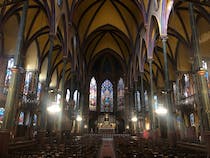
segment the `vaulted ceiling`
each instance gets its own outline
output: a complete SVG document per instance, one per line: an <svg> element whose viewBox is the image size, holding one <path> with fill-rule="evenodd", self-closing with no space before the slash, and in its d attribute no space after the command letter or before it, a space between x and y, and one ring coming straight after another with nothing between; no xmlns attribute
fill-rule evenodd
<svg viewBox="0 0 210 158"><path fill-rule="evenodd" d="M63 57L68 56L67 64L65 65L66 81L70 79L72 70L78 72L78 78L85 79L94 70L96 70L97 64L101 63L105 58L110 61L115 61L120 70L130 76L131 82L140 71L143 66L144 74L144 80L149 84L149 67L147 59L147 52L146 45L144 41L141 49L137 46L143 36L142 32L147 29L149 16L154 10L154 2L161 3L163 0L68 0L64 0L60 6L57 5L57 1L48 0L44 1L40 0L30 0L29 3L28 15L26 21L24 44L22 55L25 60L23 67L30 70L40 70L40 79L46 79L47 63L47 58L50 47L49 34L55 34L51 72L52 80L51 86L57 86L61 79L64 66ZM189 6L189 1L175 0L169 18L167 33L168 31L167 50L169 64L170 80L175 80L175 72L180 71L188 71L191 69L193 57L192 43L192 29L190 21ZM0 51L1 55L8 56L13 56L15 52L20 19L24 0L18 2L6 1L0 0L0 33L2 34L1 43L3 46ZM209 1L201 0L192 0L194 6L194 10L199 37L200 49L201 58L209 59L210 55L210 5ZM163 72L164 68L162 44L159 33L158 22L153 16L151 21L155 27L153 28L157 35L155 41L155 45L153 55L153 70L155 85L161 87L164 83Z"/></svg>

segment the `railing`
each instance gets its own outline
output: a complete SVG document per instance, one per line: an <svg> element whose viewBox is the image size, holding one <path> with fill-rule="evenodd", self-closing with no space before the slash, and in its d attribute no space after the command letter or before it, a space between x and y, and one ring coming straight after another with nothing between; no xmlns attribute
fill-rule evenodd
<svg viewBox="0 0 210 158"><path fill-rule="evenodd" d="M129 137L132 135L128 134L119 134L109 133L111 134L107 133L99 134L95 133L97 134L93 133L94 134L89 133L91 134L84 134L84 136L86 136L95 137L93 136L98 137L107 138L120 137Z"/></svg>

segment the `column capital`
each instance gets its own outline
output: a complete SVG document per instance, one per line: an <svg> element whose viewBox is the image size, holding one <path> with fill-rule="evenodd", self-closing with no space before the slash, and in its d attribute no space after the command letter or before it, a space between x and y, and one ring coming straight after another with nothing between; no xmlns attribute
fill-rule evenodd
<svg viewBox="0 0 210 158"><path fill-rule="evenodd" d="M160 35L160 36L162 40L163 41L167 41L168 37L168 35L166 34L162 34L164 35Z"/></svg>
<svg viewBox="0 0 210 158"><path fill-rule="evenodd" d="M153 57L149 57L147 60L149 61L147 62L153 62L154 60L154 58Z"/></svg>
<svg viewBox="0 0 210 158"><path fill-rule="evenodd" d="M25 71L22 67L14 66L13 67L9 69L13 72L17 72L24 73Z"/></svg>

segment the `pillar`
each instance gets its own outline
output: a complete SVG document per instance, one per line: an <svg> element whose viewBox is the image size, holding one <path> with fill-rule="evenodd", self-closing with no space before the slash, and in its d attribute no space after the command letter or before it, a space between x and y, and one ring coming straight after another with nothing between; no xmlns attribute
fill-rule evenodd
<svg viewBox="0 0 210 158"><path fill-rule="evenodd" d="M128 75L126 73L124 76L125 86L125 90L124 94L125 100L124 116L125 124L125 130L129 130L130 126L129 128L129 121L130 123L129 118L130 120L129 116L130 118L130 108L129 110L130 106L129 99L130 98L129 94L130 96L129 92L130 94L128 87L129 83L128 79Z"/></svg>
<svg viewBox="0 0 210 158"><path fill-rule="evenodd" d="M145 129L145 109L146 111L145 107L145 103L144 88L144 79L143 81L144 76L144 72L140 72L140 76L141 90L141 109L142 119L143 117L142 122L143 127L142 131L146 130Z"/></svg>
<svg viewBox="0 0 210 158"><path fill-rule="evenodd" d="M65 101L65 76L66 68L67 60L67 56L64 56L63 59L63 68L62 72L61 85L61 97L60 108L61 110L58 115L58 127L57 131L58 139L59 144L61 141L63 126L63 119L66 117L62 115L65 115L64 111Z"/></svg>
<svg viewBox="0 0 210 158"><path fill-rule="evenodd" d="M180 120L179 121L178 119L179 123L178 125L176 121L178 131L177 131L179 135L177 135L177 140L184 139L185 131L185 127L183 119L181 110L179 109L177 113L177 117L178 116ZM180 86L179 82L181 78L182 74L180 72L176 72L176 94L174 94L175 96L175 105L179 105L180 103ZM175 107L176 109L178 108L176 107Z"/></svg>
<svg viewBox="0 0 210 158"><path fill-rule="evenodd" d="M149 61L150 76L150 102L149 111L150 117L149 115L150 119L150 126L152 131L155 130L155 124L154 120L155 122L154 115L154 91L153 87L154 89L153 84L153 71L152 69L153 59L148 59Z"/></svg>
<svg viewBox="0 0 210 158"><path fill-rule="evenodd" d="M89 85L87 86L85 86L84 92L83 96L84 94L83 99L83 104L82 102L83 106L82 108L83 108L82 112L83 110L83 125L82 129L83 127L83 132L85 133L89 132L88 131L89 126L88 128L89 122L89 101L88 103L89 98L88 100L89 94ZM86 128L85 126L86 124Z"/></svg>
<svg viewBox="0 0 210 158"><path fill-rule="evenodd" d="M135 79L134 82L134 116L137 117L137 121L134 123L135 125L134 124L135 128L135 132L138 133L139 132L138 123L139 118L138 115L138 110L137 95L137 79Z"/></svg>
<svg viewBox="0 0 210 158"><path fill-rule="evenodd" d="M97 82L97 105L96 110L98 114L99 115L101 107L101 83L98 84Z"/></svg>
<svg viewBox="0 0 210 158"><path fill-rule="evenodd" d="M113 84L113 112L116 117L118 106L117 108L118 104L117 100L118 98L117 94L118 92L118 88L117 90L118 86L118 82L116 81L114 81Z"/></svg>
<svg viewBox="0 0 210 158"><path fill-rule="evenodd" d="M129 100L129 92L127 86L125 89L125 94L124 92L125 98L125 106L124 113L125 127L128 131L129 127L130 129L129 125L129 121L130 117L129 119L130 114L129 105L130 107Z"/></svg>
<svg viewBox="0 0 210 158"><path fill-rule="evenodd" d="M70 88L70 116L69 116L71 125L71 129L70 129L72 134L73 133L75 132L75 120L74 111L75 113L74 107L74 103L73 105L74 101L73 99L74 89L74 83L75 79L74 81L76 73L75 71L71 71L71 75Z"/></svg>
<svg viewBox="0 0 210 158"><path fill-rule="evenodd" d="M45 144L44 139L46 133L47 121L47 111L46 109L49 104L50 104L50 100L49 87L51 80L51 72L52 60L52 56L54 44L54 36L51 32L49 36L50 46L48 56L48 61L47 72L46 81L42 86L42 94L43 92L41 99L40 97L41 103L41 115L40 128L38 132L38 140L41 145Z"/></svg>
<svg viewBox="0 0 210 158"><path fill-rule="evenodd" d="M164 77L165 81L165 97L164 101L165 99L166 108L168 109L167 118L167 133L169 141L169 145L172 146L176 145L175 144L175 134L173 122L173 116L174 118L172 111L171 95L170 94L171 91L169 81L169 73L168 68L167 53L166 46L167 48L166 44L167 40L167 36L163 36L165 35L161 36L163 48L164 62L164 73L165 79Z"/></svg>
<svg viewBox="0 0 210 158"><path fill-rule="evenodd" d="M202 119L204 119L204 130L210 130L210 113L209 98L208 93L207 84L206 80L204 76L198 76L198 84L200 84L197 89L198 89L202 90L198 92L198 93L200 92L201 96L200 100L201 100L202 107L204 110L204 116L202 116ZM196 26L196 21L195 19L193 3L191 1L189 4L190 19L192 34L193 40L192 45L194 53L195 61L195 65L194 63L195 68L193 69L197 70L200 68L202 68L202 61L200 55L200 51L199 38Z"/></svg>
<svg viewBox="0 0 210 158"><path fill-rule="evenodd" d="M204 76L198 76L198 82L197 89L200 90L201 97L198 99L201 100L201 105L197 105L199 106L199 110L200 112L202 108L203 109L203 113L199 112L202 117L199 118L202 119L200 123L201 129L199 130L205 130L204 132L206 137L207 143L207 148L208 156L210 156L210 130L210 113L209 98L208 94L207 83ZM189 7L190 21L192 33L192 41L193 39L192 46L194 51L195 63L195 67L194 69L196 70L202 67L202 63L200 55L200 50L199 39L197 30L196 25L196 19L195 19L193 3L191 2L189 2Z"/></svg>
<svg viewBox="0 0 210 158"><path fill-rule="evenodd" d="M0 143L1 141L0 150L0 157L7 157L8 153L9 133L9 132L14 126L15 121L16 105L16 101L18 98L17 91L18 93L18 81L20 72L21 54L24 37L25 26L26 22L27 13L29 1L25 1L23 7L23 9L20 24L18 35L17 43L16 48L15 58L14 65L15 65L13 69L12 70L12 76L9 87L6 101L5 110L5 114L3 124L3 128L0 132Z"/></svg>

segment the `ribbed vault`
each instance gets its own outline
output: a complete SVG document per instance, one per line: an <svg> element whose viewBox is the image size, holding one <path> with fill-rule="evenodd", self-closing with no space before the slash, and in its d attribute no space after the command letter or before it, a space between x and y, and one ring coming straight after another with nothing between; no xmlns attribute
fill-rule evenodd
<svg viewBox="0 0 210 158"><path fill-rule="evenodd" d="M155 32L154 50L152 55L153 59L153 70L155 85L162 87L164 82L164 68L162 44L159 32L159 22L153 15L154 11L159 7L161 0L98 0L73 0L63 1L62 5L58 6L56 1L51 1L31 0L29 3L28 15L27 16L23 51L21 56L26 57L33 55L37 62L32 62L32 60L28 60L22 65L27 69L35 69L40 71L40 78L45 79L50 46L50 35L54 35L52 58L51 75L56 74L56 87L61 80L63 69L66 73L65 78L67 83L71 77L71 72L77 72L79 77L85 80L97 60L103 60L103 55L116 56L119 63L124 63L123 70L130 77L131 81L138 77L140 70L144 72L144 80L149 84L150 79L148 61L148 51L145 42L145 38L142 32L147 30L150 23L154 23L153 32ZM167 34L168 38L167 43L167 55L169 63L170 80L175 80L175 72L179 71L184 72L190 71L192 66L192 61L194 57L192 51L192 30L190 21L189 6L189 0L183 1L175 0L170 15L168 23ZM0 55L9 56L14 56L20 19L22 12L23 0L16 3L6 0L4 4L2 0L1 1L0 31L3 37L1 41L3 45L3 49ZM192 0L194 6L194 10L199 37L200 49L201 58L209 58L210 26L210 11L209 2ZM64 57L67 57L67 65L64 64ZM139 46L141 40L144 45Z"/></svg>

